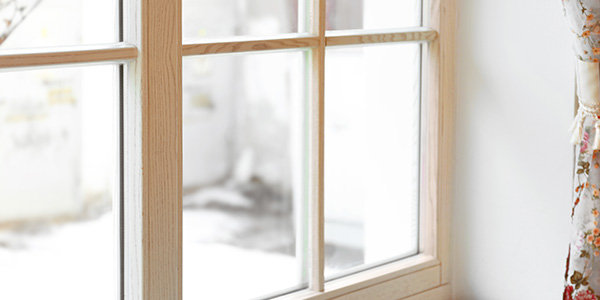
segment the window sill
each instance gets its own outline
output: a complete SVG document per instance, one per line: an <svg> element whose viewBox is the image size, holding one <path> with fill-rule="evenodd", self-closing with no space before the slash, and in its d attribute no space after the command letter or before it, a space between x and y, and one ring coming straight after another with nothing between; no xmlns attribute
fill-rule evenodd
<svg viewBox="0 0 600 300"><path fill-rule="evenodd" d="M424 254L421 254L341 278L326 282L324 292L316 292L308 290L304 290L275 298L275 300L291 300L308 299L313 300L334 299L366 299L361 297L368 294L368 299L375 300L401 299L407 297L432 289L440 285L440 261L436 258L430 255Z"/></svg>

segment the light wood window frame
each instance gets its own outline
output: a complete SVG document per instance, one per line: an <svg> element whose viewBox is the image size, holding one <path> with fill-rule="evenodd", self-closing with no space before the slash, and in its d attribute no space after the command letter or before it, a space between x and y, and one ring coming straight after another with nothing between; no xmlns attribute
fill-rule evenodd
<svg viewBox="0 0 600 300"><path fill-rule="evenodd" d="M123 215L119 239L123 241L121 269L117 284L121 287L117 298L130 300L181 299L182 277L182 57L186 56L293 49L310 49L311 54L309 128L309 288L275 298L279 300L304 299L429 299L451 299L450 270L450 208L452 193L454 122L454 60L456 33L456 0L424 0L424 26L416 28L325 32L325 0L310 0L310 34L290 34L261 39L235 38L182 44L182 0L122 0L123 42L105 45L6 50L0 50L0 69L43 67L58 65L102 63L120 63L124 64L122 111L122 157L123 211L116 214ZM325 51L328 46L336 46L400 42L419 43L423 45L422 149L424 180L421 192L420 251L417 255L328 282L324 281L324 198L323 194L324 150L324 93Z"/></svg>

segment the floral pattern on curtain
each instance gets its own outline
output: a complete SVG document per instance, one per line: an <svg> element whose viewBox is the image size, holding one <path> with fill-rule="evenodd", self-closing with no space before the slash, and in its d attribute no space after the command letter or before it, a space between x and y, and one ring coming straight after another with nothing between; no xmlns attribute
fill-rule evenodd
<svg viewBox="0 0 600 300"><path fill-rule="evenodd" d="M573 142L576 144L573 204L571 213L572 223L572 233L567 260L563 300L600 300L600 226L598 226L600 211L600 156L599 145L600 137L596 138L597 132L600 132L600 97L582 97L590 88L589 83L594 84L594 80L584 79L578 68L578 93L580 100L580 107L575 121ZM583 62L592 63L598 63L600 58L600 0L561 0L567 22L573 34L575 55L579 59L578 66ZM594 95L593 92L586 95ZM599 65L593 68L598 69Z"/></svg>
<svg viewBox="0 0 600 300"><path fill-rule="evenodd" d="M567 18L568 25L573 33L575 54L579 60L594 62L600 61L600 0L561 0L563 7L563 12Z"/></svg>
<svg viewBox="0 0 600 300"><path fill-rule="evenodd" d="M576 300L596 300L600 299L600 285L600 229L598 225L598 217L600 213L600 152L591 148L590 141L595 133L592 118L586 121L582 141L576 150L576 172L574 182L573 208L571 214L573 227L571 243L567 260L567 269L565 275L565 287L563 299Z"/></svg>

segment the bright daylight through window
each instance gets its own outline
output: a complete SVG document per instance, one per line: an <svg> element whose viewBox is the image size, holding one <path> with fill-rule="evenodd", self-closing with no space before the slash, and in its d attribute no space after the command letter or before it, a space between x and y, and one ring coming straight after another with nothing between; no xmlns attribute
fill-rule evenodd
<svg viewBox="0 0 600 300"><path fill-rule="evenodd" d="M87 299L110 299L118 288L115 284L114 275L119 268L115 261L117 242L114 238L113 200L118 200L114 178L118 168L118 77L115 65L102 65L24 70L0 70L0 267L0 299L80 299L84 293ZM0 50L10 49L117 42L117 7L115 1L42 0L0 1Z"/></svg>
<svg viewBox="0 0 600 300"><path fill-rule="evenodd" d="M407 38L414 43L392 44L396 36L372 46L361 40L338 39L334 48L320 44L312 13L319 9L306 0L182 0L183 63L182 68L182 187L182 293L184 299L247 299L276 297L308 288L316 280L310 275L320 257L325 280L332 280L420 253L422 228L420 205L422 178L422 44L432 38L415 35ZM124 296L123 258L127 215L141 215L141 211L122 213L130 186L123 179L123 156L129 148L123 132L131 129L124 121L124 111L133 83L127 80L128 65L135 57L125 59L81 60L78 65L46 66L44 62L24 68L0 67L0 299L113 299ZM22 54L35 48L72 46L72 50L105 43L109 52L131 41L123 40L123 1L63 0L0 0L0 53ZM341 30L393 30L422 26L421 0L326 0L323 28L333 37ZM249 49L214 50L209 43L251 40L315 38L305 42L253 46ZM313 201L311 163L322 160L323 199ZM317 114L323 114L320 137L315 137L313 120ZM322 109L313 108L320 87L325 90ZM321 228L322 245L310 244L316 228ZM323 204L320 220L310 208L319 201ZM324 143L318 155L310 142L320 138ZM315 61L314 50L325 56L324 61ZM190 44L207 43L196 51ZM310 247L323 248L321 255Z"/></svg>
<svg viewBox="0 0 600 300"><path fill-rule="evenodd" d="M307 230L307 121L309 56L303 50L283 53L184 58L184 155L183 298L237 299L261 297L300 289L308 285ZM373 46L357 48L334 48L326 55L325 106L325 276L339 276L363 265L372 265L418 253L419 122L421 47L417 44L403 46ZM308 32L305 2L296 0L276 1L190 1L183 1L184 39L200 40L204 37L253 36ZM327 29L374 29L420 25L420 1L376 0L352 1L328 0ZM228 288L234 281L236 289ZM198 282L212 282L204 286Z"/></svg>

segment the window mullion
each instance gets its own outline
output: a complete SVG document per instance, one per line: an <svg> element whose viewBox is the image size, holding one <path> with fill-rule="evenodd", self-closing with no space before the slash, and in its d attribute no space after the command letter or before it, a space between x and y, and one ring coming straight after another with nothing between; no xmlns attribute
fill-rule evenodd
<svg viewBox="0 0 600 300"><path fill-rule="evenodd" d="M310 128L309 141L309 230L309 289L318 292L324 291L324 95L325 63L325 52L326 40L325 36L326 16L326 0L311 0L310 19L310 33L319 37L319 45L312 49L312 60L310 76L311 91L309 107L309 124Z"/></svg>
<svg viewBox="0 0 600 300"><path fill-rule="evenodd" d="M182 84L182 61L181 0L133 0L124 2L124 40L138 48L138 59L126 66L124 101L124 157L125 221L124 225L125 241L125 299L147 300L170 299L181 299L181 222L182 210L181 203L182 137L181 106Z"/></svg>

